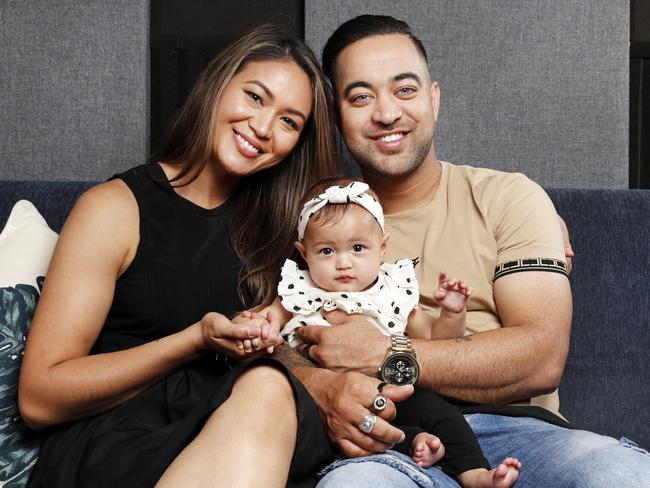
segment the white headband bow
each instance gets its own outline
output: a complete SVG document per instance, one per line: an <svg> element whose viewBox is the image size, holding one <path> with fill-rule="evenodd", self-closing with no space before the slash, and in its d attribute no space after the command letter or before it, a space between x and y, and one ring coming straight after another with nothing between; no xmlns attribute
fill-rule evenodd
<svg viewBox="0 0 650 488"><path fill-rule="evenodd" d="M310 200L304 205L299 218L298 227L298 232L299 240L302 241L309 220L315 213L328 204L339 204L354 203L363 207L373 215L379 224L383 232L384 228L384 221L383 210L378 201L366 192L370 188L366 183L358 182L353 182L344 186L332 186L328 188L322 193Z"/></svg>

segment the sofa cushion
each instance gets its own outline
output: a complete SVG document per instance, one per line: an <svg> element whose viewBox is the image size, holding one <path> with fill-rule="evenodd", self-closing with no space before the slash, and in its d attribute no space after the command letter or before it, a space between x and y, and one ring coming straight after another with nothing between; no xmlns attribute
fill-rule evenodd
<svg viewBox="0 0 650 488"><path fill-rule="evenodd" d="M35 207L24 199L15 204L4 228L0 234L0 484L6 488L24 486L30 469L37 457L40 441L39 437L26 427L20 416L17 403L18 383L26 336L32 319L52 253L58 237L48 226Z"/></svg>

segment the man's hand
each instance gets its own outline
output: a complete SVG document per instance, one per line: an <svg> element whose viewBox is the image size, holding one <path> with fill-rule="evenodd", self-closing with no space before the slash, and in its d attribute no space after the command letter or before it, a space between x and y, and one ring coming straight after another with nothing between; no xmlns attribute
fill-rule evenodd
<svg viewBox="0 0 650 488"><path fill-rule="evenodd" d="M295 371L316 401L332 442L344 455L351 457L365 456L373 453L386 451L404 439L404 433L389 423L396 416L395 402L401 401L409 397L414 392L411 385L399 387L390 384L383 389L382 395L388 399L388 404L384 410L377 412L373 410L372 403L379 393L377 387L380 381L358 373L337 373L323 369L301 368L303 371ZM376 424L369 434L362 432L358 427L364 415L373 414L377 416ZM312 370L305 376L305 370Z"/></svg>
<svg viewBox="0 0 650 488"><path fill-rule="evenodd" d="M300 341L306 344L314 344L309 350L310 356L317 364L330 370L339 372L354 371L366 374L373 377L377 376L379 367L382 363L387 349L390 345L390 338L383 334L359 314L349 315L339 310L324 312L325 318L336 327L313 326L304 326L296 330L296 335Z"/></svg>

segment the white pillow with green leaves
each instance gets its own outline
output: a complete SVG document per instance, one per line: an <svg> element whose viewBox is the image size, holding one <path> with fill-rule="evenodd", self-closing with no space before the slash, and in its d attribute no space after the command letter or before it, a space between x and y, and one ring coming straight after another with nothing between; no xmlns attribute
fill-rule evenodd
<svg viewBox="0 0 650 488"><path fill-rule="evenodd" d="M25 341L58 235L50 229L34 205L24 199L15 204L5 226L0 234L0 486L7 488L25 486L31 468L37 458L41 438L27 428L19 414L17 402L18 382Z"/></svg>

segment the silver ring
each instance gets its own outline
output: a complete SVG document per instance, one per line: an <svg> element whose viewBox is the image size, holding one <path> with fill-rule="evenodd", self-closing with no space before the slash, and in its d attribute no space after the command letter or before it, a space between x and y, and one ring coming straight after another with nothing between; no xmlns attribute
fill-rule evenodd
<svg viewBox="0 0 650 488"><path fill-rule="evenodd" d="M366 414L363 418L359 424L358 427L361 431L367 434L371 433L377 421L377 417L373 414Z"/></svg>
<svg viewBox="0 0 650 488"><path fill-rule="evenodd" d="M387 405L387 400L384 396L380 395L377 395L374 400L373 403L373 407L376 412L379 412L385 409Z"/></svg>

